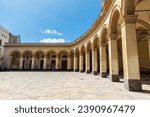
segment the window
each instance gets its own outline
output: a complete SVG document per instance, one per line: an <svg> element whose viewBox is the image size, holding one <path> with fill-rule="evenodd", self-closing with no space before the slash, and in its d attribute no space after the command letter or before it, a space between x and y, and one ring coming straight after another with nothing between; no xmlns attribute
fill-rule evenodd
<svg viewBox="0 0 150 117"><path fill-rule="evenodd" d="M0 47L2 43L2 40L0 40Z"/></svg>

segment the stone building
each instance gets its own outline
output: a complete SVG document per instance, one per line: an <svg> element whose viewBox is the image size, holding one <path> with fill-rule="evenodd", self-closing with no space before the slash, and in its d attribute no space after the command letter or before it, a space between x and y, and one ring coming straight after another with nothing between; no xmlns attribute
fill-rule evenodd
<svg viewBox="0 0 150 117"><path fill-rule="evenodd" d="M3 46L7 43L11 44L14 43L20 43L21 42L20 37L21 36L15 36L10 33L7 29L0 25L0 69L2 69L4 62L4 57L3 59L4 53L4 47Z"/></svg>
<svg viewBox="0 0 150 117"><path fill-rule="evenodd" d="M127 90L134 91L141 91L142 87L141 78L142 74L150 74L150 0L103 0L103 6L102 11L97 19L86 33L81 36L81 37L70 43L51 44L33 43L26 43L6 44L5 49L6 65L7 69L14 70L66 70L78 72L85 72L89 74L100 75L101 78L109 77L111 82L119 82L120 78L124 78L124 85Z"/></svg>

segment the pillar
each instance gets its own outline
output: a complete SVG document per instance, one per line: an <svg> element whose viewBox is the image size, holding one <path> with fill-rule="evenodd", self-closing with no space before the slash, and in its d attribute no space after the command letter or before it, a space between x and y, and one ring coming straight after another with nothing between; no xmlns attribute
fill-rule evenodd
<svg viewBox="0 0 150 117"><path fill-rule="evenodd" d="M107 76L107 61L106 48L106 44L102 43L100 46L100 74L101 78L106 78Z"/></svg>
<svg viewBox="0 0 150 117"><path fill-rule="evenodd" d="M77 64L77 57L78 56L74 55L74 71L77 72L78 71Z"/></svg>
<svg viewBox="0 0 150 117"><path fill-rule="evenodd" d="M46 70L46 64L47 66L46 62L47 64L47 58L45 56L44 59L43 70Z"/></svg>
<svg viewBox="0 0 150 117"><path fill-rule="evenodd" d="M56 70L59 70L59 58L60 57L56 56Z"/></svg>
<svg viewBox="0 0 150 117"><path fill-rule="evenodd" d="M80 72L83 73L83 55L84 54L80 53L80 67L79 65L80 69Z"/></svg>
<svg viewBox="0 0 150 117"><path fill-rule="evenodd" d="M32 59L32 63L31 68L33 71L35 68L35 57L33 55Z"/></svg>
<svg viewBox="0 0 150 117"><path fill-rule="evenodd" d="M93 48L92 51L92 71L93 75L97 75L98 73L97 69L98 65L97 56L97 48Z"/></svg>
<svg viewBox="0 0 150 117"><path fill-rule="evenodd" d="M124 21L121 26L122 39L123 53L124 72L124 85L125 89L129 90L130 91L141 91L142 89L142 84L140 78L139 62L138 53L137 43L136 32L136 16L134 15L127 15L125 16L124 17Z"/></svg>
<svg viewBox="0 0 150 117"><path fill-rule="evenodd" d="M89 74L90 72L90 51L86 51L86 73Z"/></svg>
<svg viewBox="0 0 150 117"><path fill-rule="evenodd" d="M20 59L19 70L22 70L23 66L23 57L21 55Z"/></svg>
<svg viewBox="0 0 150 117"><path fill-rule="evenodd" d="M118 55L117 40L117 34L113 34L110 36L109 43L109 61L110 75L110 80L113 82L119 82L119 68L118 59Z"/></svg>
<svg viewBox="0 0 150 117"><path fill-rule="evenodd" d="M71 69L71 57L69 55L68 59L68 63L67 66L68 64L67 69L68 70L70 71Z"/></svg>

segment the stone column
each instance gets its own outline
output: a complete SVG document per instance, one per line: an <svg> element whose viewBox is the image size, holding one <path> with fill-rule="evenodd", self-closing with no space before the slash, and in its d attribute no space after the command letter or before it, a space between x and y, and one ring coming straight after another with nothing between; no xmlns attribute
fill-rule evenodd
<svg viewBox="0 0 150 117"><path fill-rule="evenodd" d="M86 73L89 74L90 74L90 51L86 51Z"/></svg>
<svg viewBox="0 0 150 117"><path fill-rule="evenodd" d="M119 82L119 72L118 59L118 55L117 40L117 34L112 34L111 36L110 34L109 45L109 61L110 75L110 80L113 82Z"/></svg>
<svg viewBox="0 0 150 117"><path fill-rule="evenodd" d="M32 63L31 68L33 71L35 68L35 57L33 55L32 59Z"/></svg>
<svg viewBox="0 0 150 117"><path fill-rule="evenodd" d="M56 70L59 70L59 58L60 57L56 56Z"/></svg>
<svg viewBox="0 0 150 117"><path fill-rule="evenodd" d="M20 59L19 68L19 70L22 70L23 66L23 57L21 55Z"/></svg>
<svg viewBox="0 0 150 117"><path fill-rule="evenodd" d="M136 30L136 16L134 15L126 15L128 16L124 16L124 21L121 26L122 39L123 53L124 72L124 85L127 90L132 91L141 91L142 89L142 84L140 78L139 62L138 53L137 45Z"/></svg>
<svg viewBox="0 0 150 117"><path fill-rule="evenodd" d="M71 68L71 58L72 57L68 56L68 62L67 66L68 64L67 68L70 72Z"/></svg>
<svg viewBox="0 0 150 117"><path fill-rule="evenodd" d="M80 69L79 67L81 73L83 73L83 55L84 54L80 53L80 67L79 65Z"/></svg>
<svg viewBox="0 0 150 117"><path fill-rule="evenodd" d="M106 44L102 43L100 46L100 74L101 78L106 78L107 76L107 61L106 48Z"/></svg>
<svg viewBox="0 0 150 117"><path fill-rule="evenodd" d="M46 65L47 61L47 57L44 57L44 59L43 70L46 70L46 67L47 63Z"/></svg>
<svg viewBox="0 0 150 117"><path fill-rule="evenodd" d="M97 69L98 65L97 56L97 48L93 48L92 51L92 71L93 75L97 75L98 73Z"/></svg>
<svg viewBox="0 0 150 117"><path fill-rule="evenodd" d="M78 71L77 68L78 70L77 65L77 57L78 56L74 55L74 71L77 72Z"/></svg>

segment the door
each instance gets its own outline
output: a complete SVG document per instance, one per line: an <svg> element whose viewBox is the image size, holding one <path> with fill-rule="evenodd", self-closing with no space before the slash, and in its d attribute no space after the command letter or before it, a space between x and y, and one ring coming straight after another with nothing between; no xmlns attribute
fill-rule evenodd
<svg viewBox="0 0 150 117"><path fill-rule="evenodd" d="M40 62L40 70L43 70L44 61L42 59Z"/></svg>
<svg viewBox="0 0 150 117"><path fill-rule="evenodd" d="M66 71L67 69L67 60L62 60L62 66L61 66L63 71Z"/></svg>
<svg viewBox="0 0 150 117"><path fill-rule="evenodd" d="M50 67L52 71L56 70L56 61L55 60L51 60L51 66Z"/></svg>

